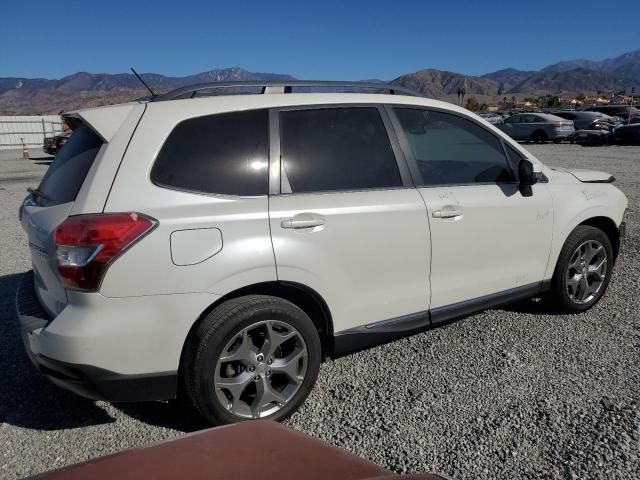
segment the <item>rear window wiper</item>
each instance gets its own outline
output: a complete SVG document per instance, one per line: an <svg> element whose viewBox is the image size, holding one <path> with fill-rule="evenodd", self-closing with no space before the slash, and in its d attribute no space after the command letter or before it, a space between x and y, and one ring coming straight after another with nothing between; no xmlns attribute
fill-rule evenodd
<svg viewBox="0 0 640 480"><path fill-rule="evenodd" d="M26 191L36 197L41 198L48 201L52 201L53 200L37 188L33 188L29 187Z"/></svg>

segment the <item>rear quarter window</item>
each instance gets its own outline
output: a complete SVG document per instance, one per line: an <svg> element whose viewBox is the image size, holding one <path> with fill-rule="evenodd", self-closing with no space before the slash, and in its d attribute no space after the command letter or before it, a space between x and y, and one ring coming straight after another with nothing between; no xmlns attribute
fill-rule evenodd
<svg viewBox="0 0 640 480"><path fill-rule="evenodd" d="M199 193L244 196L259 196L268 194L268 110L252 110L211 115L189 119L178 124L170 134L161 149L152 168L151 179L154 184L162 187Z"/></svg>
<svg viewBox="0 0 640 480"><path fill-rule="evenodd" d="M43 194L37 198L42 205L50 206L74 201L103 143L102 139L86 125L83 125L73 131L69 139L59 151L37 189Z"/></svg>

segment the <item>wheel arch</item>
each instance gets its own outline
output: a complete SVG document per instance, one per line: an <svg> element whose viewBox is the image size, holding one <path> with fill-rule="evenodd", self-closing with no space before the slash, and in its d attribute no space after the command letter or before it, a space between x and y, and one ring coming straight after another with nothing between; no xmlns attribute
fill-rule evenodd
<svg viewBox="0 0 640 480"><path fill-rule="evenodd" d="M532 133L530 137L531 141L536 139L538 134L540 134L542 139L548 140L549 139L549 135L547 133L544 128L536 128Z"/></svg>
<svg viewBox="0 0 640 480"><path fill-rule="evenodd" d="M248 295L268 295L288 300L301 309L311 318L320 336L323 360L333 353L333 324L330 311L325 301L316 291L305 285L294 282L274 281L268 281L254 284L239 288L226 294L207 307L196 320L191 327L184 341L180 358L179 374L182 378L185 355L190 340L197 327L206 316L215 308L228 300Z"/></svg>
<svg viewBox="0 0 640 480"><path fill-rule="evenodd" d="M614 253L614 261L619 252L620 244L619 230L614 220L609 217L603 216L597 216L586 219L577 226L584 225L592 226L601 230L605 233L611 242Z"/></svg>

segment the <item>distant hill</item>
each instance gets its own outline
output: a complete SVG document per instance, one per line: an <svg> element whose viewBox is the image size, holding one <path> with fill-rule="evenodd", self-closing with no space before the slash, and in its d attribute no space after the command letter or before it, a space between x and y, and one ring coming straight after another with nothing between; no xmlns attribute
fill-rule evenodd
<svg viewBox="0 0 640 480"><path fill-rule="evenodd" d="M633 80L640 83L640 49L619 56L612 59L607 59L602 61L580 60L564 61L545 67L541 72L566 72L581 69L603 72L622 79Z"/></svg>
<svg viewBox="0 0 640 480"><path fill-rule="evenodd" d="M457 73L432 69L428 69L399 77L391 82L404 86L413 88L432 98L440 98L447 95L456 95L459 88L464 87L467 92L482 95L497 95L498 89L498 85L492 81L481 77L467 76Z"/></svg>
<svg viewBox="0 0 640 480"><path fill-rule="evenodd" d="M492 80L498 84L498 89L505 93L510 91L515 87L519 85L538 72L536 71L523 71L511 68L501 70L483 75L482 78Z"/></svg>
<svg viewBox="0 0 640 480"><path fill-rule="evenodd" d="M472 76L429 68L397 77L393 83L411 87L432 98L455 100L459 88L464 86L467 96L473 95L484 101L518 95L574 95L580 93L595 93L599 91L609 94L621 90L630 85L640 85L640 49L613 58L600 61L584 60L573 60L559 62L537 71L525 71L509 68L479 76ZM60 111L125 102L148 94L133 74L98 74L79 72L58 80L19 78L0 78L0 115L56 113ZM146 73L141 76L158 92L163 92L186 85L213 81L294 80L289 74L251 72L238 67L217 69L182 77L171 77L155 73ZM384 82L375 79L368 82Z"/></svg>
<svg viewBox="0 0 640 480"><path fill-rule="evenodd" d="M84 72L79 72L57 80L18 78L0 78L0 113L5 115L28 114L57 113L61 110L67 110L123 102L148 95L148 93L133 74L95 74ZM248 81L257 80L274 81L295 79L291 75L283 74L250 72L240 67L213 70L183 77L170 77L154 73L141 74L142 78L159 93L192 84L216 81Z"/></svg>
<svg viewBox="0 0 640 480"><path fill-rule="evenodd" d="M609 94L623 89L629 85L640 85L640 49L614 58L601 61L577 60L560 62L537 71L525 71L509 68L490 73L477 77L436 70L424 70L399 77L392 82L412 86L428 96L439 98L455 95L459 86L464 85L467 95L474 95L486 98L517 95L572 95L580 93L595 93L599 91Z"/></svg>

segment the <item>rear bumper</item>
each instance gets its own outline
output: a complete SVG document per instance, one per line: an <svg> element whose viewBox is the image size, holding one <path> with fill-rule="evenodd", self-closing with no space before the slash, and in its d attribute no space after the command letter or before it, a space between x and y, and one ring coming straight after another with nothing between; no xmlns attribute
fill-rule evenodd
<svg viewBox="0 0 640 480"><path fill-rule="evenodd" d="M97 400L104 400L114 402L135 402L172 399L176 397L177 387L177 373L171 372L165 374L143 375L124 375L87 365L69 364L40 355L34 355L33 360L35 365L44 376L53 383L65 389L82 396Z"/></svg>
<svg viewBox="0 0 640 480"><path fill-rule="evenodd" d="M175 309L184 308L184 302L192 304L195 298L204 302L199 296L169 300L171 296L122 299L110 299L94 293L84 299L84 304L67 305L57 317L52 318L41 308L35 292L33 274L29 272L23 276L16 298L16 310L26 351L36 367L53 383L86 397L111 401L149 401L175 398L177 390L177 374L182 348L190 327L200 314L186 312L186 318L179 322ZM194 308L201 308L197 301Z"/></svg>

